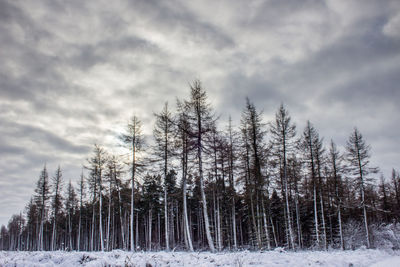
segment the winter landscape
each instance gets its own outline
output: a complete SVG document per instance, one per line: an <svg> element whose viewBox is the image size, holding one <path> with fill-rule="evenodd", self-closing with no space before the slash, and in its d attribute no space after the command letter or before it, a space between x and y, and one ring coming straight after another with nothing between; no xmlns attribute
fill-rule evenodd
<svg viewBox="0 0 400 267"><path fill-rule="evenodd" d="M400 2L395 0L255 1L150 1L146 0L90 1L22 1L0 0L0 248L0 266L354 266L400 266L400 125Z"/></svg>

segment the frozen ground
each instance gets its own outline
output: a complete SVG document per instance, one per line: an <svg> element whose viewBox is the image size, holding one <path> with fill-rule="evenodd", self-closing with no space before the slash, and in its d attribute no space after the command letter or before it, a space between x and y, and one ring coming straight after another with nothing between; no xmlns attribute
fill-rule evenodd
<svg viewBox="0 0 400 267"><path fill-rule="evenodd" d="M0 251L0 266L101 266L169 266L173 267L178 266L250 266L254 267L263 266L341 266L347 267L351 266L355 267L359 266L390 267L400 266L400 252L387 250L367 250L348 251L335 251L323 252L319 251L311 252L286 252L277 250L266 252L247 252L249 251L220 253L198 252L191 253L185 252L140 252L134 253L117 250L110 252L66 252L62 251L50 252L14 252Z"/></svg>

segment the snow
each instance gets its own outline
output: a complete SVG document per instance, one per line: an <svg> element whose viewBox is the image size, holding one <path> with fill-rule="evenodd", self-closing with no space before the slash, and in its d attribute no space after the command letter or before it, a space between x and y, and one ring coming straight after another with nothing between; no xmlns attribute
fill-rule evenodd
<svg viewBox="0 0 400 267"><path fill-rule="evenodd" d="M396 257L391 257L387 259L376 263L370 266L373 267L396 267L400 266L400 256L394 256Z"/></svg>
<svg viewBox="0 0 400 267"><path fill-rule="evenodd" d="M201 252L138 252L134 253L119 250L115 250L110 252L67 252L63 251L47 252L16 252L0 251L0 266L93 266L150 266L154 267L169 266L236 266L240 267L249 266L255 267L262 266L342 266L344 267L371 266L377 267L386 266L392 267L400 266L400 252L388 250L368 250L364 249L352 251L309 251L287 252L284 249L265 252L251 252L247 251L235 252L223 252L219 253Z"/></svg>

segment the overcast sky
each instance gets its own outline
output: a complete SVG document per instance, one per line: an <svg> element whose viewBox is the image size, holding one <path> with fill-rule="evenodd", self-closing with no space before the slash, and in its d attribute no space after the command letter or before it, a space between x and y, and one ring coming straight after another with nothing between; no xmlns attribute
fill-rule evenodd
<svg viewBox="0 0 400 267"><path fill-rule="evenodd" d="M343 146L354 126L358 127L372 148L372 163L379 166L385 176L389 176L392 167L399 168L400 150L400 1L337 0L327 1L277 1L154 1L72 1L30 1L0 0L0 224L6 224L12 214L22 211L32 194L41 170L46 162L51 176L59 163L62 167L65 179L77 179L95 142L112 149L117 146L116 136L133 112L142 119L147 134L151 133L154 120L152 114L159 111L166 100L174 106L176 97L186 98L189 92L188 83L197 78L202 81L223 124L230 114L237 126L247 95L264 113L266 122L272 119L281 102L285 103L297 126L298 132L302 132L308 118L326 140L332 139Z"/></svg>

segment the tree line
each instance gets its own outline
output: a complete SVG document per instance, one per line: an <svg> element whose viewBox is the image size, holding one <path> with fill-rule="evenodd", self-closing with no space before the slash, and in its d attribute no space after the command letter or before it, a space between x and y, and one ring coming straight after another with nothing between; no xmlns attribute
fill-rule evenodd
<svg viewBox="0 0 400 267"><path fill-rule="evenodd" d="M78 184L66 183L60 166L54 174L49 174L45 165L39 176L34 194L23 213L13 215L7 226L1 226L0 250L52 250L107 251L115 249L134 250L208 250L213 251L246 249L268 250L278 247L293 249L351 249L358 245L374 247L373 225L397 223L400 217L400 174L394 169L390 180L376 179L378 168L370 166L370 147L356 127L349 136L342 152L333 141L325 142L311 122L307 121L303 131L298 131L283 103L277 111L273 121L264 122L261 113L250 100L246 99L239 126L235 129L230 118L224 128L215 114L200 81L194 81L190 86L190 98L177 101L175 112L171 111L167 103L159 113L155 114L156 121L153 132L154 142L149 146L142 133L142 123L136 115L131 118L124 132L117 137L128 152L128 156L114 155L99 145L95 145L92 153L85 163Z"/></svg>

